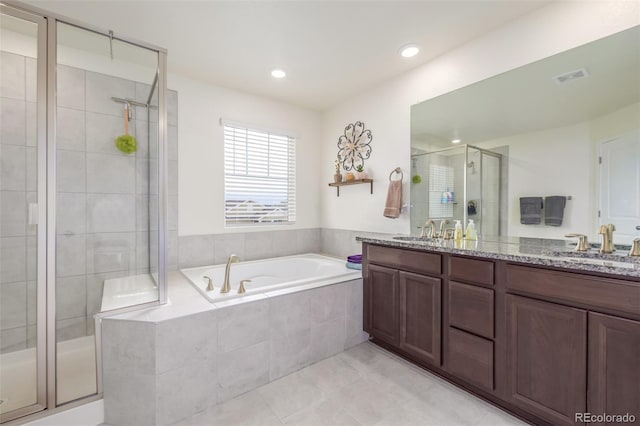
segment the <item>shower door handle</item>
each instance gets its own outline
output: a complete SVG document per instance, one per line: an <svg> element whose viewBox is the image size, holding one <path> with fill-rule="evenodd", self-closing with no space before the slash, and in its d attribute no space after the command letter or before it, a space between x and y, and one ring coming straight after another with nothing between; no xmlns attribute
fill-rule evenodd
<svg viewBox="0 0 640 426"><path fill-rule="evenodd" d="M39 213L38 204L36 203L29 203L28 208L28 225L37 225L38 223L38 219Z"/></svg>

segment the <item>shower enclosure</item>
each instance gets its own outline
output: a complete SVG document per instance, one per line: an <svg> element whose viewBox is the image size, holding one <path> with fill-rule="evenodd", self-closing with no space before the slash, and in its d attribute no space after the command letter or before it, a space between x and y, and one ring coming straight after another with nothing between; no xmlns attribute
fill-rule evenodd
<svg viewBox="0 0 640 426"><path fill-rule="evenodd" d="M429 152L413 152L411 158L411 207L410 211L412 228L412 234L420 234L420 227L429 219L450 221L448 228L453 226L455 220L460 220L465 228L470 218L475 222L478 235L491 236L500 235L501 202L501 154L468 145L461 145L445 149Z"/></svg>
<svg viewBox="0 0 640 426"><path fill-rule="evenodd" d="M166 78L166 54L165 50L13 2L0 5L0 423L101 394L99 321L102 314L166 302L167 227ZM122 152L114 141L125 132L125 126L138 142L136 152Z"/></svg>

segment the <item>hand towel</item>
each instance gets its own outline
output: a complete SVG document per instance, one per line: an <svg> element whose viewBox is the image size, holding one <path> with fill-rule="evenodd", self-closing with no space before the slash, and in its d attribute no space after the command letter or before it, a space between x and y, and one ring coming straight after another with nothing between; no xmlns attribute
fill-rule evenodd
<svg viewBox="0 0 640 426"><path fill-rule="evenodd" d="M564 211L566 204L566 196L550 196L545 198L544 202L545 210L545 224L549 226L561 226L563 221Z"/></svg>
<svg viewBox="0 0 640 426"><path fill-rule="evenodd" d="M402 203L402 180L394 180L389 183L387 198L383 214L386 217L395 219L399 217L401 209Z"/></svg>
<svg viewBox="0 0 640 426"><path fill-rule="evenodd" d="M521 197L520 202L521 224L529 225L530 224L540 224L541 220L543 203L542 197Z"/></svg>
<svg viewBox="0 0 640 426"><path fill-rule="evenodd" d="M362 263L362 254L357 254L359 255L354 255L348 256L347 261L353 263Z"/></svg>
<svg viewBox="0 0 640 426"><path fill-rule="evenodd" d="M362 270L362 264L357 263L347 262L346 265L347 268L357 270Z"/></svg>

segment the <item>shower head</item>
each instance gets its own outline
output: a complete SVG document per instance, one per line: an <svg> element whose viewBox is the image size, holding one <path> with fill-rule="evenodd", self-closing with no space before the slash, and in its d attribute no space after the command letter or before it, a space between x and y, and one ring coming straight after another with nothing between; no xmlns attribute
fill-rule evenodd
<svg viewBox="0 0 640 426"><path fill-rule="evenodd" d="M476 174L475 165L474 161L471 161L467 163L467 168L471 168L471 174Z"/></svg>

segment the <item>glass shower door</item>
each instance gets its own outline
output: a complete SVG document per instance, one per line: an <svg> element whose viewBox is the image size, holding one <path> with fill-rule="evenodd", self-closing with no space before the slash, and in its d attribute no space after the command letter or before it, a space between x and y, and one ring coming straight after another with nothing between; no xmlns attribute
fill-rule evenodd
<svg viewBox="0 0 640 426"><path fill-rule="evenodd" d="M46 161L46 87L43 83L46 70L45 53L46 22L43 18L0 4L0 421L5 421L44 409L46 405L45 349L46 345L46 290L44 261L46 250L46 176L41 171Z"/></svg>
<svg viewBox="0 0 640 426"><path fill-rule="evenodd" d="M482 215L481 229L478 230L484 236L496 236L500 235L501 210L500 206L501 198L500 190L501 176L501 157L482 152L481 165L482 165L481 182L482 203L481 207Z"/></svg>
<svg viewBox="0 0 640 426"><path fill-rule="evenodd" d="M56 32L56 201L55 205L56 223L56 392L58 405L96 393L98 384L96 365L95 314L159 300L157 281L159 228L158 175L158 95L157 78L159 57L157 52L66 23L58 22Z"/></svg>

